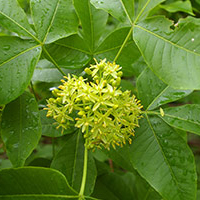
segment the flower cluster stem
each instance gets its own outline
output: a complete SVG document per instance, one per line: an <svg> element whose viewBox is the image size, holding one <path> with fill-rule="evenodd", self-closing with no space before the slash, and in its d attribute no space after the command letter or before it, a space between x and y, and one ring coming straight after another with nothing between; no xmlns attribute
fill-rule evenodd
<svg viewBox="0 0 200 200"><path fill-rule="evenodd" d="M87 170L88 156L88 150L85 146L84 155L84 159L83 174L82 181L80 190L79 195L80 198L83 198L85 189L86 181L87 174Z"/></svg>

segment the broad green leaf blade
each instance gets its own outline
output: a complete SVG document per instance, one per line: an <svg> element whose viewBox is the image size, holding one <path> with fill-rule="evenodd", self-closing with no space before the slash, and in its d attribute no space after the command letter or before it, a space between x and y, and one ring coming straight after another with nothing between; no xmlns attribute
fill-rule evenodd
<svg viewBox="0 0 200 200"><path fill-rule="evenodd" d="M91 53L86 41L84 41L82 37L79 34L75 34L66 38L61 39L55 42L55 44L60 45L64 47L70 48L84 53L87 54L91 54Z"/></svg>
<svg viewBox="0 0 200 200"><path fill-rule="evenodd" d="M6 36L4 37L0 37L0 59L1 57L0 64L0 104L6 104L13 100L23 93L26 88L30 82L35 66L39 59L41 52L41 47L35 42L31 40L22 40L16 37L10 37Z"/></svg>
<svg viewBox="0 0 200 200"><path fill-rule="evenodd" d="M135 182L134 180L135 184L134 182L136 189L137 199L140 200L140 199L143 200L141 199L150 200L159 200L163 199L161 197L142 177L137 174L135 176ZM132 184L133 186L133 183Z"/></svg>
<svg viewBox="0 0 200 200"><path fill-rule="evenodd" d="M43 43L51 43L61 38L63 38L73 34L77 32L78 22L78 21L74 8L72 1L73 0L50 0L52 1L46 0L31 0L31 8L32 16L37 34L38 34L38 39Z"/></svg>
<svg viewBox="0 0 200 200"><path fill-rule="evenodd" d="M108 18L108 14L105 12L101 10L97 10L93 5L91 5L89 0L72 0L74 1L74 5L82 27L82 34L85 42L90 50L91 54L97 46L101 36L104 32L105 31L106 23Z"/></svg>
<svg viewBox="0 0 200 200"><path fill-rule="evenodd" d="M161 8L167 11L172 13L177 12L184 12L194 16L194 15L192 7L190 0L183 1L179 0L180 1L177 1L170 3L162 5L160 5L160 9Z"/></svg>
<svg viewBox="0 0 200 200"><path fill-rule="evenodd" d="M200 30L200 20L190 17L183 19L179 21L178 26L175 30L170 29L172 22L167 19L163 17L152 17L140 23L134 27L133 37L142 54L148 65L155 73L159 78L172 87L179 89L200 89L200 66L200 35L198 34Z"/></svg>
<svg viewBox="0 0 200 200"><path fill-rule="evenodd" d="M91 60L92 56L78 50L72 49L74 48L69 48L64 45L56 44L58 43L54 43L52 44L46 45L46 47L48 51L51 56L60 67L67 69L80 69L82 68ZM46 57L50 62L49 57Z"/></svg>
<svg viewBox="0 0 200 200"><path fill-rule="evenodd" d="M91 2L96 8L105 10L107 12L117 19L122 22L128 22L132 24L134 22L135 23L145 18L152 9L161 3L165 1L166 0L141 0L137 1L133 0L90 0Z"/></svg>
<svg viewBox="0 0 200 200"><path fill-rule="evenodd" d="M7 154L10 160L15 167L23 166L26 159L37 145L39 140L41 136L41 129L40 118L38 109L38 105L33 96L30 93L26 92L19 97L15 100L8 104L6 106L3 113L1 125L1 134L3 141L5 145Z"/></svg>
<svg viewBox="0 0 200 200"><path fill-rule="evenodd" d="M107 173L98 177L93 194L90 196L94 196L96 198L104 200L134 200L135 198L133 197L134 195L132 191L129 186L129 185L126 184L122 177L122 176L119 175L114 173Z"/></svg>
<svg viewBox="0 0 200 200"><path fill-rule="evenodd" d="M161 105L175 101L184 97L188 95L193 91L191 90L182 90L174 89L163 82L148 68L146 68L137 79L137 85L138 97L141 101L141 102L145 109L149 110L153 110Z"/></svg>
<svg viewBox="0 0 200 200"><path fill-rule="evenodd" d="M163 120L169 124L170 125L179 129L187 131L200 135L200 105L194 104L190 104L182 106L174 107L163 109L164 111L164 116L161 116Z"/></svg>
<svg viewBox="0 0 200 200"><path fill-rule="evenodd" d="M34 72L32 79L33 82L37 82L56 83L60 83L60 81L63 77L63 76L53 64L45 59L43 59L39 61ZM82 69L71 70L69 69L61 68L64 73L66 74L70 73L79 75L82 71Z"/></svg>
<svg viewBox="0 0 200 200"><path fill-rule="evenodd" d="M48 118L46 117L47 111L43 110L41 110L40 113L42 128L42 135L50 137L60 137L66 134L68 134L72 133L76 130L74 126L73 126L69 129L67 129L62 132L61 129L56 129L56 127L59 126L54 124L55 122L55 120L51 118Z"/></svg>
<svg viewBox="0 0 200 200"><path fill-rule="evenodd" d="M143 178L147 180L152 187L166 200L194 200L196 197L196 190L197 178L195 168L194 156L184 140L177 134L175 130L166 124L163 120L156 116L147 116L147 118L142 119L140 124L140 128L136 132L136 136L134 139L130 149L130 158L133 166Z"/></svg>
<svg viewBox="0 0 200 200"><path fill-rule="evenodd" d="M51 166L51 167L60 171L65 175L71 187L75 189L75 190L79 192L81 184L83 172L84 154L84 141L82 135L83 134L79 132L79 133L74 134L66 143L63 147L57 154L53 160ZM89 195L92 193L97 175L95 163L92 156L89 153L88 159L88 163L87 174L85 190L85 195Z"/></svg>
<svg viewBox="0 0 200 200"><path fill-rule="evenodd" d="M57 171L52 169L32 167L23 167L25 168L11 169L5 169L0 171L0 199L23 200L32 200L66 199L70 199L69 196L75 197L75 195L77 199L77 194L71 189L64 175Z"/></svg>
<svg viewBox="0 0 200 200"><path fill-rule="evenodd" d="M97 60L107 58L108 61L113 62L114 59L123 43L131 28L129 27L123 27L118 29L117 29L112 32L106 37L95 51L95 56ZM129 39L123 49L117 60L117 64L119 64L122 68L122 70L125 76L131 76L136 74L139 68L142 70L146 65L137 47L134 42L130 39Z"/></svg>
<svg viewBox="0 0 200 200"><path fill-rule="evenodd" d="M132 23L134 16L134 0L99 0L90 0L93 5L98 9L102 9L111 14L111 15L117 19L122 22L128 22L129 19L129 23Z"/></svg>
<svg viewBox="0 0 200 200"><path fill-rule="evenodd" d="M135 21L136 22L143 20L148 14L152 9L161 3L167 0L139 0L138 3L136 12L135 17L136 18Z"/></svg>
<svg viewBox="0 0 200 200"><path fill-rule="evenodd" d="M17 1L18 0L0 0L0 25L1 25L12 32L16 32L19 35L26 36L30 37L30 36L34 38L34 33L29 24L28 21L27 17L23 10L19 5Z"/></svg>
<svg viewBox="0 0 200 200"><path fill-rule="evenodd" d="M119 147L116 148L116 150L112 148L108 152L107 150L103 151L107 155L118 165L124 169L128 171L134 171L134 169L130 161L129 154L129 146L127 145L126 144L123 148Z"/></svg>

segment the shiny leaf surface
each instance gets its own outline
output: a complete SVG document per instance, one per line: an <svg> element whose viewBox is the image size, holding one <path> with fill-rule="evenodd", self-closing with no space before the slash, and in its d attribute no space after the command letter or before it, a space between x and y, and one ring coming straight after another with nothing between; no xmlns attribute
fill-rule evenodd
<svg viewBox="0 0 200 200"><path fill-rule="evenodd" d="M10 169L5 169L0 171L0 199L6 200L10 199L11 200L21 200L19 199L28 200L37 200L70 199L70 195L72 199L77 199L77 194L72 190L68 184L64 175L57 171L52 169L32 167L24 167L26 168Z"/></svg>
<svg viewBox="0 0 200 200"><path fill-rule="evenodd" d="M27 17L22 8L21 8L16 0L0 0L0 25L11 31L23 36L34 37L33 35L34 33L29 24L28 21Z"/></svg>
<svg viewBox="0 0 200 200"><path fill-rule="evenodd" d="M195 18L189 17L185 19L181 19L178 23L178 27L173 30L169 28L172 26L172 22L167 19L163 17L153 17L136 25L134 29L133 37L142 54L148 65L152 70L159 78L172 87L179 89L200 89L200 67L199 69L200 61L200 38L199 34L200 28L200 20Z"/></svg>
<svg viewBox="0 0 200 200"><path fill-rule="evenodd" d="M83 172L84 154L84 142L82 137L82 133L75 133L66 143L63 147L57 154L53 160L51 166L51 167L60 171L65 175L71 187L78 191L80 190ZM94 186L97 174L95 164L92 156L89 153L88 160L87 176L86 180L85 195L89 195L92 193Z"/></svg>
<svg viewBox="0 0 200 200"><path fill-rule="evenodd" d="M174 127L200 135L200 105L194 104L189 104L187 105L181 106L168 108L164 109L164 116L161 116L163 119L165 121L170 125Z"/></svg>
<svg viewBox="0 0 200 200"><path fill-rule="evenodd" d="M34 97L30 93L26 92L19 97L15 100L8 104L6 106L3 113L1 125L2 130L1 131L2 138L6 148L7 154L14 167L18 167L23 166L26 159L37 145L41 135L41 129L40 120L37 102L36 102Z"/></svg>
<svg viewBox="0 0 200 200"><path fill-rule="evenodd" d="M43 43L51 43L61 38L66 37L73 34L78 31L77 30L78 25L78 21L72 2L72 0L54 0L50 1L46 0L31 0L31 8L32 16L37 34L38 34L38 39Z"/></svg>
<svg viewBox="0 0 200 200"><path fill-rule="evenodd" d="M30 82L35 66L37 63L41 53L41 47L35 42L31 40L22 40L16 37L10 37L6 36L4 37L0 37L0 59L1 57L0 64L0 104L6 104L13 100L23 93L26 88Z"/></svg>
<svg viewBox="0 0 200 200"><path fill-rule="evenodd" d="M196 175L194 158L191 151L184 140L177 134L175 130L166 124L163 120L158 117L154 116L146 116L146 118L142 119L140 124L140 128L137 129L136 136L134 139L130 149L130 158L134 168L135 168L142 177L146 179L149 183L164 199L169 200L194 200L196 196L196 183L197 179Z"/></svg>
<svg viewBox="0 0 200 200"><path fill-rule="evenodd" d="M141 74L137 80L137 85L138 97L141 101L144 108L148 110L152 110L156 108L161 105L175 101L184 97L188 95L193 91L191 90L182 90L174 89L163 82L148 68L146 68Z"/></svg>

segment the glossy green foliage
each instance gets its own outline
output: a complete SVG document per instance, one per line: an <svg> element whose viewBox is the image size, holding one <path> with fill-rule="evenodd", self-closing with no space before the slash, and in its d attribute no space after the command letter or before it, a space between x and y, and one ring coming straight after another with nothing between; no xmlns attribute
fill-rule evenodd
<svg viewBox="0 0 200 200"><path fill-rule="evenodd" d="M174 89L160 80L149 68L146 68L140 75L137 80L137 84L138 96L141 101L143 106L148 110L152 110L161 105L175 101L184 97L188 95L193 91L189 90L184 90Z"/></svg>
<svg viewBox="0 0 200 200"><path fill-rule="evenodd" d="M23 40L17 37L12 37L6 36L4 37L0 37L1 48L0 51L0 93L1 93L0 100L0 105L6 104L18 97L25 90L29 83L34 71L35 66L39 59L41 52L41 47L37 43L32 40Z"/></svg>
<svg viewBox="0 0 200 200"><path fill-rule="evenodd" d="M199 0L74 0L0 0L0 173L0 200L52 200L56 199L97 200L199 200L199 164L198 160L199 150L200 120L200 57L200 23ZM46 118L46 100L53 97L51 91L61 85L60 80L66 74L81 76L89 81L93 81L83 70L95 63L94 58L98 61L106 58L108 62L119 64L123 73L121 85L121 91L130 90L143 105L139 126L134 131L135 136L131 136L130 144L124 144L123 148L116 146L109 151L104 148L86 152L84 144L86 139L79 129L73 126L78 120L71 121L70 128L62 133L54 119ZM116 108L129 102L116 102ZM97 138L102 138L102 142L107 142L102 136ZM95 94L97 100L102 96ZM95 139L91 133L91 142ZM114 120L113 116L109 115L110 120ZM98 127L105 132L106 128ZM71 102L80 100L76 98Z"/></svg>
<svg viewBox="0 0 200 200"><path fill-rule="evenodd" d="M77 31L77 27L78 21L72 2L72 0L56 0L49 2L51 1L45 0L31 0L31 10L34 24L38 37L39 40L43 43L52 43L52 42L61 38L66 37L70 35L75 33Z"/></svg>
<svg viewBox="0 0 200 200"><path fill-rule="evenodd" d="M187 105L175 107L164 109L164 116L162 116L163 120L167 122L169 124L174 127L194 133L200 135L200 105L198 104L194 104L190 105Z"/></svg>
<svg viewBox="0 0 200 200"><path fill-rule="evenodd" d="M200 20L195 18L189 17L185 19L181 19L178 23L178 27L175 27L175 30L170 29L170 26L173 26L173 22L163 17L159 16L160 17L153 17L139 23L135 27L133 33L133 37L149 67L152 69L159 78L169 85L178 89L200 89L200 78L199 80L200 72L199 66L200 60L200 53L199 44L200 42L198 33L200 30Z"/></svg>
<svg viewBox="0 0 200 200"><path fill-rule="evenodd" d="M81 133L76 134L69 139L63 147L57 154L53 160L51 166L51 167L60 171L65 175L71 187L72 187L78 192L80 189L83 173L84 153L84 142ZM91 194L93 190L96 177L96 169L94 161L91 155L89 153L88 162L88 170L87 168L88 174L86 180L87 185L86 183L85 193L86 195L90 195Z"/></svg>
<svg viewBox="0 0 200 200"><path fill-rule="evenodd" d="M14 167L18 167L23 166L26 159L37 145L41 135L41 127L39 113L37 103L34 97L29 93L26 92L10 103L6 105L2 116L1 127L2 128L1 133L2 138L7 150L7 154Z"/></svg>
<svg viewBox="0 0 200 200"><path fill-rule="evenodd" d="M43 168L29 167L24 167L26 168L10 169L0 170L0 186L1 184L0 193L0 199L6 200L8 199L15 200L24 199L22 200L35 199L41 200L50 199L69 199L70 197L73 199L77 199L77 193L71 189L65 177L59 172L55 170Z"/></svg>
<svg viewBox="0 0 200 200"><path fill-rule="evenodd" d="M163 198L167 200L174 199L180 200L183 199L189 199L193 200L196 196L196 181L197 179L195 169L195 164L192 152L191 151L183 139L178 135L174 129L169 126L158 117L154 116L146 116L141 122L141 126L138 130L130 149L130 158L134 168L160 193Z"/></svg>

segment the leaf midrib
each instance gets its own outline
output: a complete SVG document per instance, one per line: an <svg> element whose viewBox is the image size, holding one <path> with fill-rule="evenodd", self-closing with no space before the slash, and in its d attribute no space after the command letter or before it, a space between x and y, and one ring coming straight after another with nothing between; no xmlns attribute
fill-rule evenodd
<svg viewBox="0 0 200 200"><path fill-rule="evenodd" d="M200 56L200 54L198 54L198 53L191 50L187 49L186 48L179 45L169 40L168 40L162 36L159 35L149 30L144 28L144 27L137 25L134 26L136 27L143 30L144 31L162 40L172 45L173 46L174 46L185 51L195 55Z"/></svg>
<svg viewBox="0 0 200 200"><path fill-rule="evenodd" d="M45 35L43 40L43 44L44 44L47 38L49 32L53 24L55 17L57 13L58 8L60 3L60 0L58 0L56 6L51 20L49 25L47 29L47 31Z"/></svg>
<svg viewBox="0 0 200 200"><path fill-rule="evenodd" d="M34 46L21 52L16 55L12 57L0 64L0 68L1 67L7 63L13 60L21 55L25 54L25 53L34 49L41 46L42 45L38 45Z"/></svg>
<svg viewBox="0 0 200 200"><path fill-rule="evenodd" d="M1 14L5 17L7 18L14 23L23 30L27 33L34 39L38 42L40 43L40 41L30 32L25 28L22 26L17 22L1 11L0 10L0 14Z"/></svg>
<svg viewBox="0 0 200 200"><path fill-rule="evenodd" d="M179 191L182 191L177 180L175 175L169 163L167 158L166 157L161 145L158 139L151 123L147 114L146 113L146 118L151 130L152 130L152 132L157 142L157 144L158 144L164 159L171 173L172 178L174 181Z"/></svg>

